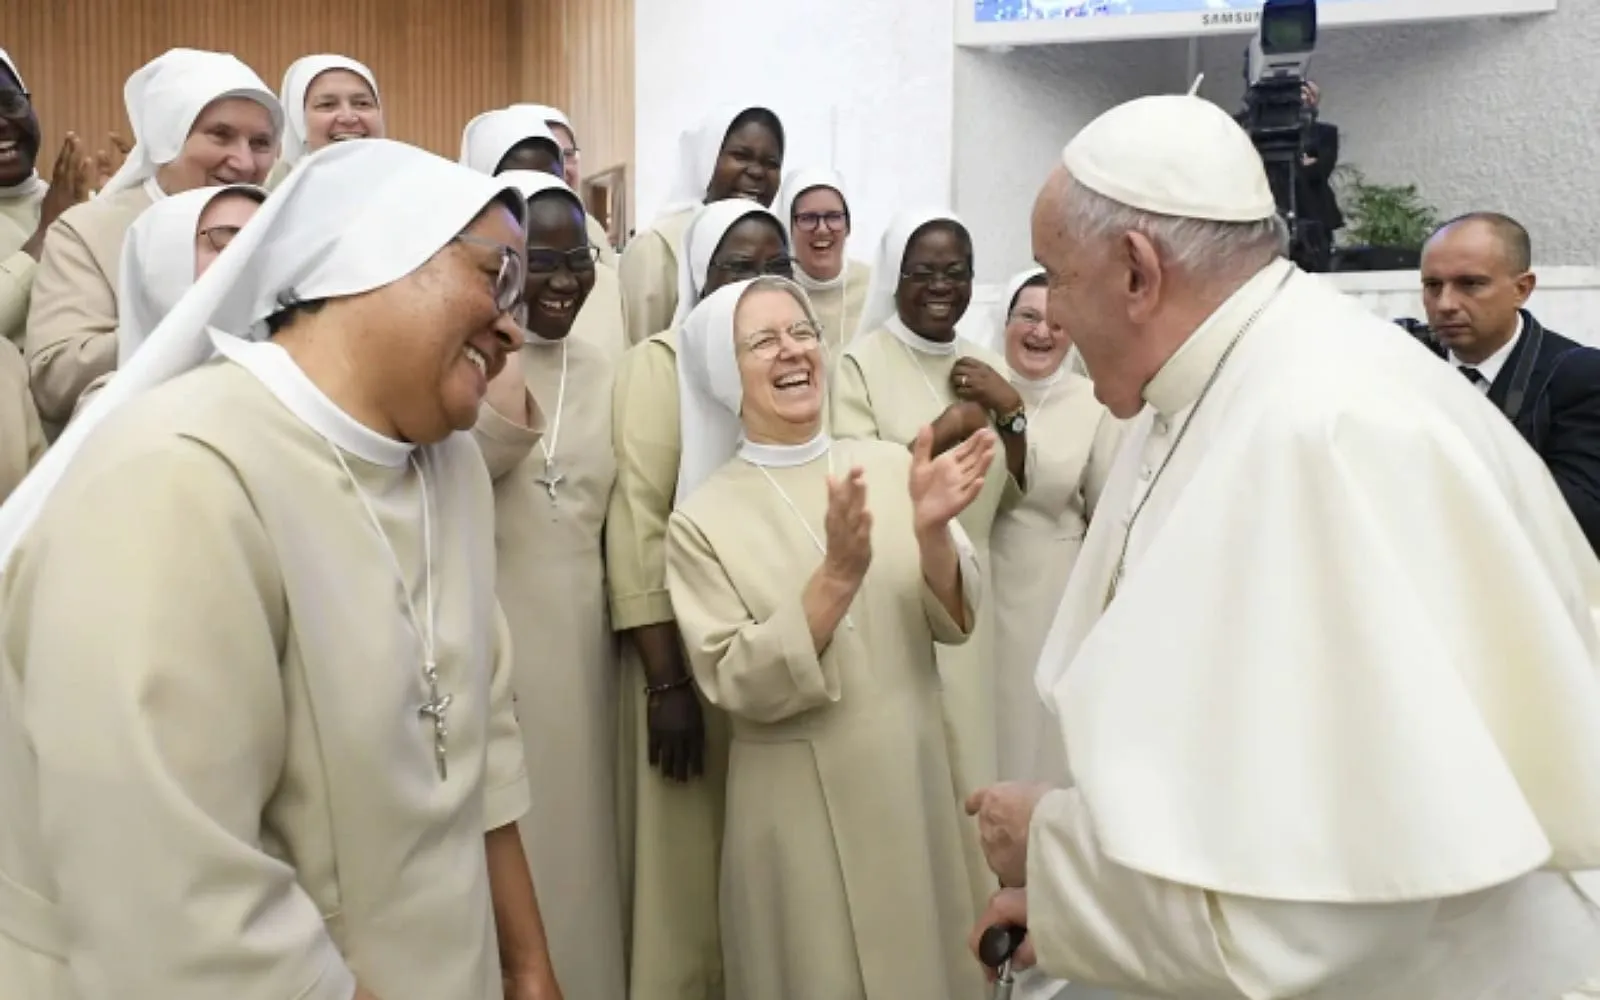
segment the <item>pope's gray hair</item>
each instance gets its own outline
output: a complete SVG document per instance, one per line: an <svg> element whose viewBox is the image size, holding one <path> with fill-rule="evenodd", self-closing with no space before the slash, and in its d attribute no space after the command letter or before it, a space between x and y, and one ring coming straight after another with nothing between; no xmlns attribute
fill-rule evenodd
<svg viewBox="0 0 1600 1000"><path fill-rule="evenodd" d="M1206 278L1252 273L1289 251L1289 232L1283 219L1277 215L1255 222L1223 222L1158 214L1122 204L1080 184L1068 174L1071 197L1066 200L1064 224L1075 240L1093 242L1137 231L1151 240L1164 261L1191 275Z"/></svg>

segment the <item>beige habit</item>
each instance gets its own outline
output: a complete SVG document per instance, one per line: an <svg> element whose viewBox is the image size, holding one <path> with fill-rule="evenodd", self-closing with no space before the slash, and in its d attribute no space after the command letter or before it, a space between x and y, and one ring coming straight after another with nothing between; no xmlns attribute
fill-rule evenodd
<svg viewBox="0 0 1600 1000"><path fill-rule="evenodd" d="M617 855L616 788L618 657L606 602L603 528L617 465L611 445L611 395L615 361L593 342L575 339L576 326L564 341L547 341L530 332L520 355L528 388L545 417L539 446L507 465L500 456L507 431L515 441L520 429L484 405L477 430L494 484L498 591L512 638L514 690L533 807L519 825L542 911L550 915L545 931L557 978L568 997L621 1000L626 996L622 900ZM520 171L501 175L528 197L547 189L569 190L557 178Z"/></svg>
<svg viewBox="0 0 1600 1000"><path fill-rule="evenodd" d="M645 676L636 651L624 641L619 704L618 797L625 899L631 902L630 947L630 997L634 1000L704 1000L723 996L717 909L717 875L722 831L726 760L726 722L721 712L706 708L706 774L683 785L667 779L647 762ZM676 363L677 331L668 329L627 350L618 369L614 390L612 434L618 469L606 527L606 551L612 627L621 631L675 620L665 576L665 537L678 475L680 444Z"/></svg>
<svg viewBox="0 0 1600 1000"><path fill-rule="evenodd" d="M618 261L617 274L620 281L629 342L635 345L669 327L677 308L678 300L679 248L684 234L694 217L696 208L692 206L658 218L652 226L635 236L626 246Z"/></svg>
<svg viewBox="0 0 1600 1000"><path fill-rule="evenodd" d="M957 339L949 353L931 353L935 346L907 330L896 315L884 327L856 339L846 349L840 361L832 393L831 430L839 438L875 438L908 446L918 432L956 400L949 386L950 371L960 356L974 357L1007 375L1005 360L978 345ZM979 608L977 624L969 641L961 646L939 646L938 657L951 736L956 749L957 797L994 782L997 774L997 757L993 601ZM987 479L979 496L959 517L975 548L985 581L991 579L990 536L997 513L1020 497L1018 486L1006 470L1004 450L997 447Z"/></svg>

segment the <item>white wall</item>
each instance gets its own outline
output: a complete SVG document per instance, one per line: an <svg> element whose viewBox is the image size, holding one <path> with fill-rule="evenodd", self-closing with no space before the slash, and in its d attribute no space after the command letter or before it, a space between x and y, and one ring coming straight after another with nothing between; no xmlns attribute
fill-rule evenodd
<svg viewBox="0 0 1600 1000"><path fill-rule="evenodd" d="M771 102L791 133L785 166L831 165L846 174L855 224L851 255L869 261L888 218L901 206L950 204L953 20L945 0L759 0L741 5L724 0L637 0L635 7L636 72L635 226L646 227L668 195L677 158L677 135L711 109L734 101Z"/></svg>
<svg viewBox="0 0 1600 1000"><path fill-rule="evenodd" d="M1547 15L1390 28L1333 29L1323 33L1310 71L1323 90L1324 116L1341 127L1341 162L1357 162L1371 179L1389 183L1414 183L1445 216L1489 208L1509 213L1530 228L1537 262L1552 265L1588 265L1597 262L1600 187L1593 182L1600 164L1600 131L1593 118L1600 105L1600 1L1560 0L1557 12ZM1212 39L1202 46L1207 95L1232 108L1242 90L1242 40Z"/></svg>

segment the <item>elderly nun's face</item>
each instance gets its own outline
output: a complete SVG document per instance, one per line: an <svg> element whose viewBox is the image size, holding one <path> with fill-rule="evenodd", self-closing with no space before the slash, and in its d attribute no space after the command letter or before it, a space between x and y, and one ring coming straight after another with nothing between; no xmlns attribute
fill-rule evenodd
<svg viewBox="0 0 1600 1000"><path fill-rule="evenodd" d="M8 186L18 184L27 179L34 170L41 140L40 126L30 99L24 95L21 85L4 65L0 63L0 185Z"/></svg>
<svg viewBox="0 0 1600 1000"><path fill-rule="evenodd" d="M917 229L905 249L895 298L899 317L911 331L931 341L951 342L956 334L956 326L969 306L972 289L972 249L969 237L963 228L949 222L934 222Z"/></svg>
<svg viewBox="0 0 1600 1000"><path fill-rule="evenodd" d="M261 206L255 198L239 193L226 193L213 198L201 213L197 225L195 258L195 279L199 279Z"/></svg>
<svg viewBox="0 0 1600 1000"><path fill-rule="evenodd" d="M1072 345L1064 330L1049 323L1046 318L1048 299L1044 278L1039 278L1037 284L1027 285L1019 291L1008 314L1004 336L1004 346L1007 363L1014 372L1028 379L1044 379L1055 373Z"/></svg>
<svg viewBox="0 0 1600 1000"><path fill-rule="evenodd" d="M773 275L788 278L792 277L793 265L783 232L768 216L757 215L742 219L727 230L711 257L701 299L707 297L723 286L765 275Z"/></svg>
<svg viewBox="0 0 1600 1000"><path fill-rule="evenodd" d="M423 266L402 279L362 297L365 314L351 349L353 364L398 438L418 444L432 443L474 425L490 380L499 373L509 352L520 347L522 333L509 312L522 291L525 235L509 208L497 201Z"/></svg>
<svg viewBox="0 0 1600 1000"><path fill-rule="evenodd" d="M502 158L495 171L496 175L511 170L525 170L549 174L559 178L564 176L560 148L548 140L541 138L530 138L515 144Z"/></svg>
<svg viewBox="0 0 1600 1000"><path fill-rule="evenodd" d="M734 336L742 389L741 419L747 436L758 443L795 444L811 440L820 429L824 392L824 376L819 334L800 302L789 289L756 287L745 293L737 307L734 322Z"/></svg>
<svg viewBox="0 0 1600 1000"><path fill-rule="evenodd" d="M197 118L177 157L157 170L157 178L162 190L169 195L206 186L222 186L245 183L258 185L264 183L278 153L278 137L269 111L262 104L248 98L226 98L209 103Z"/></svg>
<svg viewBox="0 0 1600 1000"><path fill-rule="evenodd" d="M315 151L333 143L359 138L381 138L385 136L385 127L381 108L371 85L359 74L349 70L331 69L317 75L306 90L304 105L307 149Z"/></svg>
<svg viewBox="0 0 1600 1000"><path fill-rule="evenodd" d="M706 203L733 198L746 198L769 208L776 196L781 179L783 151L780 139L767 124L759 120L748 120L728 132L722 144L707 191Z"/></svg>
<svg viewBox="0 0 1600 1000"><path fill-rule="evenodd" d="M529 222L527 238L528 265L524 296L528 311L527 328L544 339L560 339L567 336L579 311L594 287L597 252L588 242L585 216L575 199L563 192L549 191L535 196L529 203Z"/></svg>
<svg viewBox="0 0 1600 1000"><path fill-rule="evenodd" d="M840 192L830 187L813 187L803 192L793 203L790 222L795 242L794 250L798 263L807 274L820 281L830 281L844 270L846 241L850 231L850 219L846 205Z"/></svg>

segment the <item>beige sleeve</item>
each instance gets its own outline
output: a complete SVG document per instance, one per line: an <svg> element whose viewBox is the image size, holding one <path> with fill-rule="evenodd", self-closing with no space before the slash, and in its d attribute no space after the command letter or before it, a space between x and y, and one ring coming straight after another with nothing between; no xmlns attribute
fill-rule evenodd
<svg viewBox="0 0 1600 1000"><path fill-rule="evenodd" d="M629 344L636 345L671 325L677 305L677 269L675 257L665 240L655 229L640 234L625 248L618 261L617 270L620 283Z"/></svg>
<svg viewBox="0 0 1600 1000"><path fill-rule="evenodd" d="M709 702L731 713L763 723L777 722L840 699L840 681L834 660L818 657L802 602L805 577L794 580L795 593L764 621L756 621L744 604L711 545L700 530L679 511L668 520L667 578L677 619L697 684Z"/></svg>
<svg viewBox="0 0 1600 1000"><path fill-rule="evenodd" d="M613 440L618 469L609 505L605 534L607 577L613 628L622 631L673 620L673 608L667 592L664 551L667 520L673 506L681 449L676 358L670 347L652 340L629 349L619 366L613 392Z"/></svg>
<svg viewBox="0 0 1600 1000"><path fill-rule="evenodd" d="M541 411L529 393L529 411L533 416L533 426L524 426L504 416L486 401L480 408L479 417L472 430L473 436L485 460L491 481L498 481L521 463L533 450L542 436L543 422Z"/></svg>
<svg viewBox="0 0 1600 1000"><path fill-rule="evenodd" d="M115 369L117 355L115 277L104 275L78 231L61 219L48 230L35 276L27 322L25 346L34 395L42 420L59 426L69 420L80 395L93 379Z"/></svg>
<svg viewBox="0 0 1600 1000"><path fill-rule="evenodd" d="M1097 427L1083 481L1084 508L1086 515L1092 517L1113 468L1123 437L1128 422L1116 419L1109 411L1104 411Z"/></svg>
<svg viewBox="0 0 1600 1000"><path fill-rule="evenodd" d="M1226 998L1288 998L1308 995L1379 956L1421 946L1438 907L1435 901L1382 904L1344 904L1265 900L1215 893L1158 878L1117 864L1102 853L1086 808L1076 789L1049 792L1036 806L1029 830L1027 872L1028 932L1042 968L1057 978L1086 981L1137 994Z"/></svg>
<svg viewBox="0 0 1600 1000"><path fill-rule="evenodd" d="M971 537L957 520L950 520L948 529L957 554L964 615L967 627L963 628L949 613L924 577L920 588L922 607L934 640L940 644L956 646L965 644L970 638L977 621L985 590L981 567Z"/></svg>
<svg viewBox="0 0 1600 1000"><path fill-rule="evenodd" d="M525 815L530 807L530 792L513 686L514 653L509 627L502 609L497 601L494 611L495 649L492 668L487 753L484 783L485 795L485 830L494 830L515 822Z"/></svg>
<svg viewBox="0 0 1600 1000"><path fill-rule="evenodd" d="M32 288L37 264L28 253L18 250L0 261L0 335L17 345L19 349L23 347Z"/></svg>
<svg viewBox="0 0 1600 1000"><path fill-rule="evenodd" d="M356 984L314 903L298 885L294 868L262 847L262 814L279 783L289 743L278 648L288 627L285 598L272 544L227 462L200 444L175 438L126 455L71 492L61 491L10 570L17 575L5 613L9 655L21 665L26 692L25 723L37 755L41 832L56 880L75 978L89 995L209 1000L219 997L349 1000Z"/></svg>
<svg viewBox="0 0 1600 1000"><path fill-rule="evenodd" d="M837 438L878 439L879 432L865 378L856 357L846 352L840 359L834 375L834 385L830 397L830 433Z"/></svg>

